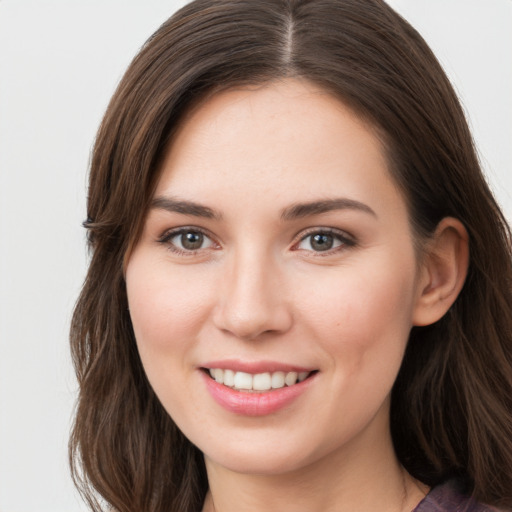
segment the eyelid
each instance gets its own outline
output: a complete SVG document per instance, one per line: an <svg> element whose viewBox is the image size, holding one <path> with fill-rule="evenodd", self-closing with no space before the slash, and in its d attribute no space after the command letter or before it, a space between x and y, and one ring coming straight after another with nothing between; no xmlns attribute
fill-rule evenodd
<svg viewBox="0 0 512 512"><path fill-rule="evenodd" d="M214 246L214 250L220 248L220 244L212 234L207 230L198 226L188 225L186 226L181 226L165 230L157 239L157 242L163 245L166 245L169 250L174 253L179 255L192 256L200 252L212 249L211 247L193 250L185 250L181 249L170 242L175 237L181 234L189 232L195 232L200 233L211 241Z"/></svg>
<svg viewBox="0 0 512 512"><path fill-rule="evenodd" d="M347 232L337 228L316 226L302 231L296 236L291 248L293 250L302 250L309 253L313 253L315 256L327 256L345 249L349 247L354 247L356 244L356 239ZM343 243L340 246L323 251L315 251L297 248L298 245L308 237L315 234L327 234L333 236Z"/></svg>
<svg viewBox="0 0 512 512"><path fill-rule="evenodd" d="M327 256L345 249L356 245L356 241L354 237L345 231L340 229L329 227L315 226L301 231L295 237L291 247L291 251L302 251L314 254L315 257ZM163 245L167 245L168 249L172 252L180 255L191 256L207 250L217 250L222 246L209 231L199 226L187 225L165 230L157 239L157 242ZM170 243L173 238L179 235L188 232L196 232L200 233L209 239L212 243L214 247L194 250L184 250ZM326 234L334 236L337 240L341 241L341 245L324 251L316 251L304 249L299 249L297 246L309 236L315 235L313 234Z"/></svg>

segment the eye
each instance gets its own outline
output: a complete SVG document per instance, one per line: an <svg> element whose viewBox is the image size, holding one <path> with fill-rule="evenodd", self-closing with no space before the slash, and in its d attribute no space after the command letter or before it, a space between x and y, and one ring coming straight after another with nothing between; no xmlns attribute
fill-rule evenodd
<svg viewBox="0 0 512 512"><path fill-rule="evenodd" d="M324 230L317 230L309 233L301 238L299 242L295 247L296 249L317 252L325 252L335 250L344 247L353 246L354 242L345 235L337 231L329 229Z"/></svg>
<svg viewBox="0 0 512 512"><path fill-rule="evenodd" d="M201 231L197 229L189 228L180 228L180 229L167 232L159 241L169 246L172 251L179 253L194 253L197 251L216 247L216 245L211 238Z"/></svg>

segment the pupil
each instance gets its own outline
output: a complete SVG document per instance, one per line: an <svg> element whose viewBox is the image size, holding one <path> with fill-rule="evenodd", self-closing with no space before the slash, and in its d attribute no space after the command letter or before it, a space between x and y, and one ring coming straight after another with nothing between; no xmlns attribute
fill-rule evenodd
<svg viewBox="0 0 512 512"><path fill-rule="evenodd" d="M319 251L325 251L331 249L333 245L333 239L332 235L324 234L317 234L312 237L311 245L314 250Z"/></svg>
<svg viewBox="0 0 512 512"><path fill-rule="evenodd" d="M202 246L203 242L203 238L204 238L202 234L197 232L190 232L182 234L181 240L182 246L186 249L190 250L194 250L198 249Z"/></svg>

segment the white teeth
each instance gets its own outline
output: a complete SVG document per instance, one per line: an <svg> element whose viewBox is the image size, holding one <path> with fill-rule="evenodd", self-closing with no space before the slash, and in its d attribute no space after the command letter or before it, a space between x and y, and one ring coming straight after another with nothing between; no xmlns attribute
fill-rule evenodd
<svg viewBox="0 0 512 512"><path fill-rule="evenodd" d="M271 384L272 388L277 389L275 388L280 388L284 387L285 383L285 373L280 371L273 373L271 379Z"/></svg>
<svg viewBox="0 0 512 512"><path fill-rule="evenodd" d="M215 369L214 372L214 379L219 383L223 383L224 377L224 371L221 369Z"/></svg>
<svg viewBox="0 0 512 512"><path fill-rule="evenodd" d="M271 389L271 377L270 373L264 373L260 374L253 375L253 382L252 389L259 391L266 391Z"/></svg>
<svg viewBox="0 0 512 512"><path fill-rule="evenodd" d="M253 387L253 378L251 374L243 372L236 372L234 378L234 388L240 389L251 390Z"/></svg>
<svg viewBox="0 0 512 512"><path fill-rule="evenodd" d="M272 373L268 372L257 374L252 374L244 372L237 372L227 369L214 368L209 370L211 377L217 382L238 390L251 391L267 391L271 389L278 389L287 386L291 386L306 379L310 374L310 372L286 372L278 371Z"/></svg>
<svg viewBox="0 0 512 512"><path fill-rule="evenodd" d="M294 385L297 381L298 374L296 373L298 372L288 372L285 377L285 384L288 386Z"/></svg>
<svg viewBox="0 0 512 512"><path fill-rule="evenodd" d="M227 386L232 387L234 386L234 382L235 372L231 370L227 369L225 370L224 371L224 379L223 384Z"/></svg>

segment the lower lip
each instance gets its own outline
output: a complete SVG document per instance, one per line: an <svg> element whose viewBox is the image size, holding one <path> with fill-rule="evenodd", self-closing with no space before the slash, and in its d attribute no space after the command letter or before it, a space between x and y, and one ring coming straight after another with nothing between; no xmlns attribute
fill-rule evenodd
<svg viewBox="0 0 512 512"><path fill-rule="evenodd" d="M207 388L214 400L225 409L233 413L248 416L262 416L270 414L282 409L289 405L303 393L309 386L317 374L314 374L303 381L292 386L286 386L282 388L264 392L250 392L238 391L218 383L205 373L201 371Z"/></svg>

